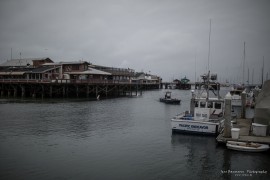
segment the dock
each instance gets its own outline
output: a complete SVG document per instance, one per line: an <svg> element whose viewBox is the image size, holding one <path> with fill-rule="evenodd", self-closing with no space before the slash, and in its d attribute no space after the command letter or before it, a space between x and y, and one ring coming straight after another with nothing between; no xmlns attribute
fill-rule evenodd
<svg viewBox="0 0 270 180"><path fill-rule="evenodd" d="M252 126L251 128L252 123L252 119L236 119L236 124L233 124L233 128L239 128L240 130L239 137L237 140L237 141L244 142L250 142L266 144L270 144L270 136L254 136L252 133ZM223 133L222 133L218 135L216 139L218 143L225 143L228 141L234 141L237 139L228 138L224 137Z"/></svg>

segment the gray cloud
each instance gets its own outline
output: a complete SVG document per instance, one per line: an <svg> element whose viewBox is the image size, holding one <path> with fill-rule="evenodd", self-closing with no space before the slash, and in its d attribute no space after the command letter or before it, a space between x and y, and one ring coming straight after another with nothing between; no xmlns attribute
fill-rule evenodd
<svg viewBox="0 0 270 180"><path fill-rule="evenodd" d="M270 73L270 32L269 13L270 2L266 0L255 1L249 0L230 0L226 1L200 0L185 1L177 0L162 1L158 0L89 0L69 1L15 0L11 1L3 0L0 4L0 21L1 25L0 42L0 61L4 62L11 57L11 47L13 51L13 58L18 58L20 51L25 58L50 56L54 61L86 60L96 64L111 66L131 68L137 71L143 71L159 75L165 80L172 80L172 78L180 78L186 76L194 81L195 71L195 56L196 58L196 74L199 75L207 70L209 22L212 18L210 70L218 73L222 80L241 81L242 77L243 43L246 42L246 73L248 68L256 73L253 80L260 81L263 55L265 59L265 72Z"/></svg>

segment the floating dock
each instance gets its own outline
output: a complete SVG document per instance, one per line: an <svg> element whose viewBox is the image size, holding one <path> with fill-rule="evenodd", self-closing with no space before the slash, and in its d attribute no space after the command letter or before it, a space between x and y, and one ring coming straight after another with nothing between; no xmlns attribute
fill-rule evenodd
<svg viewBox="0 0 270 180"><path fill-rule="evenodd" d="M252 133L252 126L251 128L252 123L252 119L236 119L236 124L233 124L233 128L238 128L240 129L239 138L237 139L228 138L224 137L223 133L219 134L217 138L216 139L218 143L225 143L228 141L237 141L235 140L242 142L250 142L266 144L270 144L270 136L254 136Z"/></svg>

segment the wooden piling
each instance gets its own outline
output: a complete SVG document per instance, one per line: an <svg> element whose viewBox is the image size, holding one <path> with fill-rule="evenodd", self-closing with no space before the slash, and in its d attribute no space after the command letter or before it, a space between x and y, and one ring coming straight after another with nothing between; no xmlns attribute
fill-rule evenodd
<svg viewBox="0 0 270 180"><path fill-rule="evenodd" d="M25 88L22 84L21 89L21 97L24 98L25 96Z"/></svg>
<svg viewBox="0 0 270 180"><path fill-rule="evenodd" d="M16 97L17 97L17 88L15 87L13 87L14 91L13 96Z"/></svg>
<svg viewBox="0 0 270 180"><path fill-rule="evenodd" d="M244 91L241 95L241 102L242 100L241 105L242 105L241 108L241 118L245 119L246 117L246 94Z"/></svg>
<svg viewBox="0 0 270 180"><path fill-rule="evenodd" d="M225 115L224 130L224 137L228 138L231 137L231 95L228 93L225 97Z"/></svg>

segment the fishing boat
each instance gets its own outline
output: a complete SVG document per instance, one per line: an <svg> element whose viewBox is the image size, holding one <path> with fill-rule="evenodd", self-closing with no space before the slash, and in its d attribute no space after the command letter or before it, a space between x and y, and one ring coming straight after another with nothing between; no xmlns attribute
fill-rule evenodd
<svg viewBox="0 0 270 180"><path fill-rule="evenodd" d="M160 98L160 102L163 102L169 104L180 104L181 100L179 99L173 98L175 99L171 98L171 93L172 92L168 91L165 93L165 97L164 98Z"/></svg>
<svg viewBox="0 0 270 180"><path fill-rule="evenodd" d="M195 133L200 134L218 135L222 130L224 126L224 101L219 95L220 85L217 81L217 74L210 74L209 66L210 54L210 48L211 26L211 18L210 20L209 42L208 61L208 73L201 76L203 82L199 84L200 93L196 96L193 90L192 92L192 96L190 104L190 111L183 112L177 115L171 119L171 127L173 132ZM216 97L210 97L209 94L210 90Z"/></svg>
<svg viewBox="0 0 270 180"><path fill-rule="evenodd" d="M219 83L216 83L217 75L210 75L210 71L206 74L201 76L204 81L200 86L204 87L204 89L196 95L192 90L192 96L190 104L190 111L183 112L177 115L171 119L171 127L173 132L193 133L200 134L218 135L221 131L224 125L224 100L219 96L219 92L215 94L215 89L211 86L219 86ZM216 97L209 97L209 91L211 90ZM205 93L206 90L206 95Z"/></svg>
<svg viewBox="0 0 270 180"><path fill-rule="evenodd" d="M256 143L250 142L245 142L231 141L227 141L226 145L228 149L236 150L238 151L255 152L260 152L267 151L269 149L269 145L265 144Z"/></svg>
<svg viewBox="0 0 270 180"><path fill-rule="evenodd" d="M232 100L232 102L231 100L232 106L242 106L241 93L242 95L243 89L237 88L233 88L230 92Z"/></svg>

